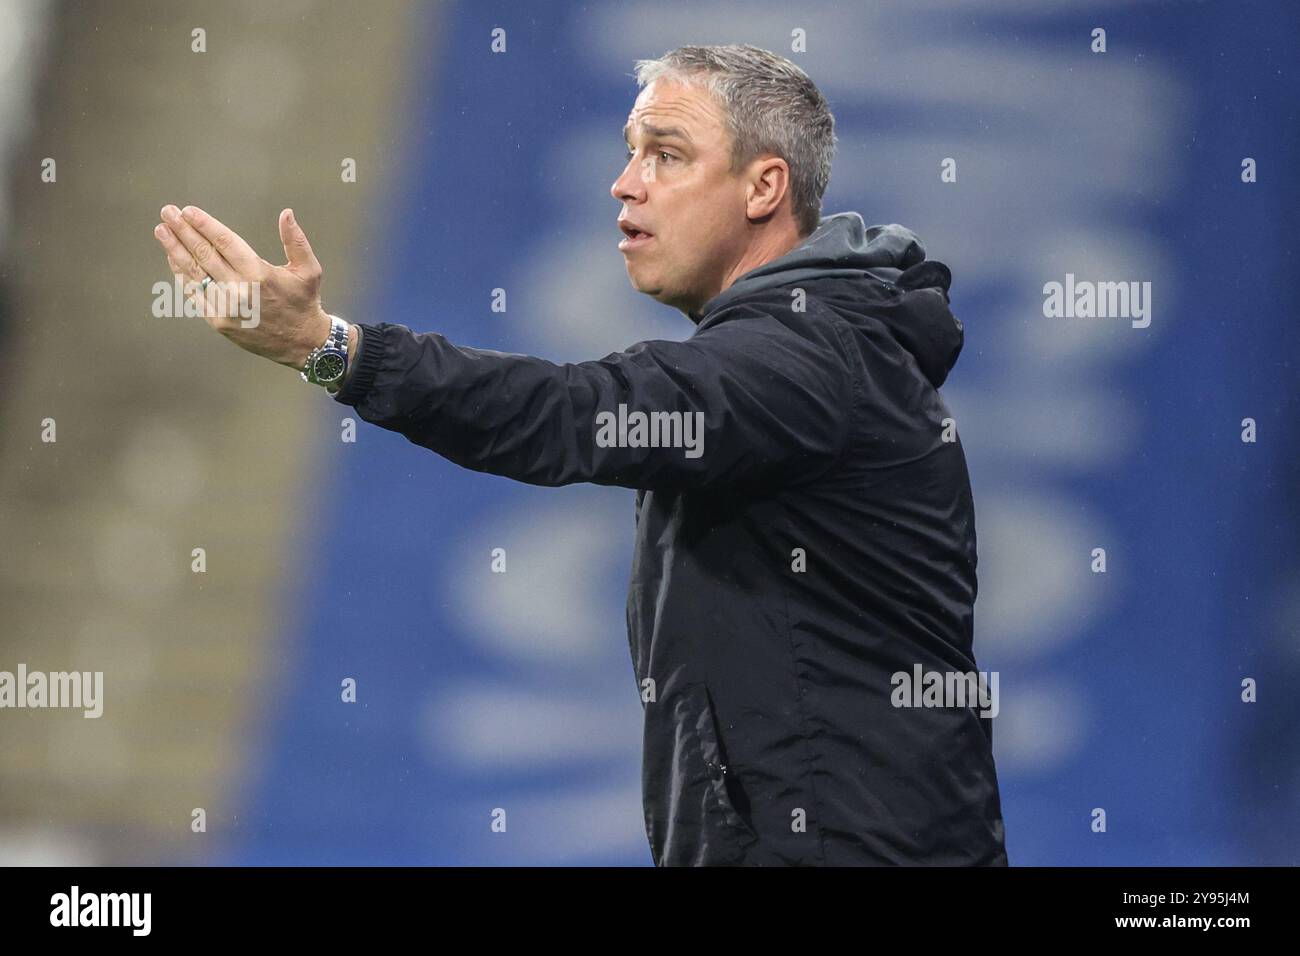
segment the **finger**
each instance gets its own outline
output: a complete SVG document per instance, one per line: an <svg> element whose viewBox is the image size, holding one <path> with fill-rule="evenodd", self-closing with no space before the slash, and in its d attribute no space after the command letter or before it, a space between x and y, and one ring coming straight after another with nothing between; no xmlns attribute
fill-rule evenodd
<svg viewBox="0 0 1300 956"><path fill-rule="evenodd" d="M318 272L321 268L303 229L297 222L292 209L284 209L280 215L279 226L280 235L290 269L300 274Z"/></svg>
<svg viewBox="0 0 1300 956"><path fill-rule="evenodd" d="M206 273L167 225L159 224L154 231L156 237L162 245L170 263L180 267L173 272L178 272L190 280L202 280Z"/></svg>
<svg viewBox="0 0 1300 956"><path fill-rule="evenodd" d="M210 242L223 259L246 277L254 275L261 261L251 246L236 233L218 220L198 207L188 206L181 211L183 220L193 227L201 235Z"/></svg>
<svg viewBox="0 0 1300 956"><path fill-rule="evenodd" d="M226 261L216 247L181 216L180 211L173 205L163 206L161 213L163 221L184 247L198 266L217 280L226 281L238 281L238 272L230 263Z"/></svg>
<svg viewBox="0 0 1300 956"><path fill-rule="evenodd" d="M203 317L210 318L218 312L213 297L218 287L216 283L210 283L205 291L200 282L207 274L165 224L160 224L155 229L155 235L164 248L169 266L174 275L182 276L183 283L182 287L187 299L194 303Z"/></svg>

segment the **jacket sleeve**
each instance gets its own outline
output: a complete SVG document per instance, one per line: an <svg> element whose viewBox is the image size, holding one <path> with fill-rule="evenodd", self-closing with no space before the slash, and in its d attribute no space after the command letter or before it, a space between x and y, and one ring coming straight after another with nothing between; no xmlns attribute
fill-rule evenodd
<svg viewBox="0 0 1300 956"><path fill-rule="evenodd" d="M436 332L416 333L398 324L363 325L356 372L333 398L355 408L361 419L392 431L467 468L546 487L582 482L646 489L715 487L744 484L795 484L823 474L838 459L847 441L854 396L852 365L839 329L827 321L798 331L753 305L738 305L730 314L683 341L650 340L598 360L559 364L541 358L455 345ZM637 411L649 427L636 432Z"/></svg>

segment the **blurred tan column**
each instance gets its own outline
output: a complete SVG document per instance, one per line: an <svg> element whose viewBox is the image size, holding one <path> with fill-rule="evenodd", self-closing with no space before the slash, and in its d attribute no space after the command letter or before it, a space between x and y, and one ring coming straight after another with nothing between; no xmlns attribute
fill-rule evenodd
<svg viewBox="0 0 1300 956"><path fill-rule="evenodd" d="M29 157L17 159L14 376L0 422L0 670L104 671L104 714L95 720L72 710L0 710L0 863L146 863L175 855L197 862L220 850L263 744L263 726L297 648L288 643L301 618L289 601L301 582L296 559L317 545L310 509L329 505L330 476L316 470L327 443L337 442L343 410L292 372L234 348L198 318L153 318L154 283L172 280L152 231L164 202L200 204L245 236L265 259L284 261L275 223L280 209L292 205L325 266L325 308L368 321L358 284L377 268L368 251L388 189L398 188L394 166L408 106L425 93L411 88L433 43L426 4L285 1L214 3L168 1L61 5L50 42L54 66L42 96ZM205 810L207 833L191 832L193 809ZM42 160L54 159L56 182L41 182ZM206 572L192 571L195 548L205 551ZM356 160L356 183L343 181L346 159ZM54 420L56 442L41 440L46 419ZM193 51L199 29L207 52Z"/></svg>

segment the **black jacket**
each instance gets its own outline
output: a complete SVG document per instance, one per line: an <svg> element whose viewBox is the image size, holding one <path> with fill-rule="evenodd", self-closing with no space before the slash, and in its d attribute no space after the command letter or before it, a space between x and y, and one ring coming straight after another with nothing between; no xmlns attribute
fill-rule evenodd
<svg viewBox="0 0 1300 956"><path fill-rule="evenodd" d="M900 225L866 227L856 212L825 217L816 232L790 253L747 274L691 316L698 326L686 341L646 341L601 359L570 364L454 345L441 335L390 324L363 325L358 363L336 398L373 422L468 468L547 487L587 481L636 489L636 543L627 606L629 645L644 715L643 790L646 830L655 864L1006 864L990 719L967 707L898 707L893 700L895 673L976 671L971 629L977 584L974 512L965 458L949 411L937 390L960 353L964 331L948 307L949 271ZM634 447L628 430L614 443L597 435L622 404L625 412L699 413L704 443L693 456L682 447Z"/></svg>

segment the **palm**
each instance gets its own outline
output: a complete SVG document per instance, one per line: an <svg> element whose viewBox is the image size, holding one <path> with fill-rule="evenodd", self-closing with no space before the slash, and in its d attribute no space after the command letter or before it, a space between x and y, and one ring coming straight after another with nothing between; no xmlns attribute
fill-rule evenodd
<svg viewBox="0 0 1300 956"><path fill-rule="evenodd" d="M243 349L288 366L301 367L309 351L324 342L330 323L320 304L321 268L302 229L288 208L279 215L279 230L287 261L279 267L261 258L242 237L197 207L186 207L184 215L171 204L162 209L163 222L154 232L165 248L172 271L198 283L209 275L214 281L205 292L193 286L191 296L199 303L207 323Z"/></svg>

